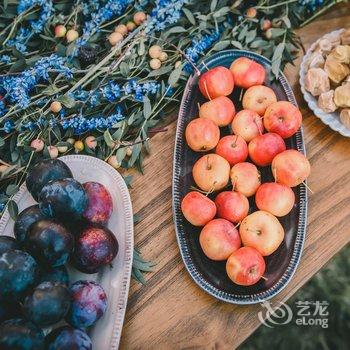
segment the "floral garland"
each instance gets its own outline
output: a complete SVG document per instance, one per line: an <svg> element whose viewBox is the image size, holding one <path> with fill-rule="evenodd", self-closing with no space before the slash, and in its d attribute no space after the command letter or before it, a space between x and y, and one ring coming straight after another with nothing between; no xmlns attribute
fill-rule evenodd
<svg viewBox="0 0 350 350"><path fill-rule="evenodd" d="M73 2L57 2L50 0L19 0L0 5L0 14L6 13L0 28L0 212L7 206L12 216L16 216L16 207L12 198L25 178L26 172L38 159L72 153L84 153L104 159L116 168L135 166L142 170L143 151L147 151L149 135L157 131L155 127L179 101L189 75L206 55L228 48L249 49L264 55L272 60L272 69L275 76L288 62L292 62L297 54L299 42L292 29L309 21L339 1L275 0L246 1L216 0L77 0Z"/></svg>

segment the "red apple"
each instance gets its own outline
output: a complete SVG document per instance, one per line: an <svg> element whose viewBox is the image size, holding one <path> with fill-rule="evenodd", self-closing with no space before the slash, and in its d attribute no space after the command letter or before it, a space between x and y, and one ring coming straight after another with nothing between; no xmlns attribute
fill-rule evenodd
<svg viewBox="0 0 350 350"><path fill-rule="evenodd" d="M187 126L185 131L185 135L186 141L189 147L193 150L199 152L204 152L213 149L217 144L220 138L220 132L219 128L212 120L204 118L196 118L191 121Z"/></svg>
<svg viewBox="0 0 350 350"><path fill-rule="evenodd" d="M248 110L242 110L237 113L232 122L232 129L235 135L239 135L247 142L251 141L255 137L259 135L263 134L264 130L262 119L256 112Z"/></svg>
<svg viewBox="0 0 350 350"><path fill-rule="evenodd" d="M264 256L270 255L277 250L284 238L284 230L278 219L271 214L265 211L257 211L247 216L241 223L240 228L240 233L243 245L255 248Z"/></svg>
<svg viewBox="0 0 350 350"><path fill-rule="evenodd" d="M241 136L237 135L229 135L220 139L216 147L216 153L224 158L229 162L230 166L232 166L237 163L243 162L247 159L248 155L248 147L246 142Z"/></svg>
<svg viewBox="0 0 350 350"><path fill-rule="evenodd" d="M230 166L228 162L222 157L216 154L209 154L203 156L197 160L193 167L192 172L194 180L197 185L200 189L204 191L209 192L220 190L224 188L228 184L230 173Z"/></svg>
<svg viewBox="0 0 350 350"><path fill-rule="evenodd" d="M245 93L243 97L242 104L243 108L257 112L261 116L263 116L268 106L269 106L273 103L277 102L277 98L276 95L272 89L266 86L261 85L257 85L249 88Z"/></svg>
<svg viewBox="0 0 350 350"><path fill-rule="evenodd" d="M275 178L276 182L292 187L298 186L300 184L308 177L311 171L311 167L309 162L303 154L296 150L287 150L279 154L273 159L272 164L272 172Z"/></svg>
<svg viewBox="0 0 350 350"><path fill-rule="evenodd" d="M204 195L196 191L192 191L187 194L183 199L181 203L181 208L182 212L185 217L192 225L197 226L203 226L215 217L216 213L216 206L214 202Z"/></svg>
<svg viewBox="0 0 350 350"><path fill-rule="evenodd" d="M258 189L255 195L255 200L257 207L261 210L266 211L278 217L282 217L288 214L293 208L295 201L295 196L293 190L289 187L285 185L277 183L271 182L262 184Z"/></svg>
<svg viewBox="0 0 350 350"><path fill-rule="evenodd" d="M264 117L264 125L267 130L279 134L281 137L286 138L290 137L296 133L301 126L302 122L302 115L299 109L291 103L287 101L279 101L270 105L266 110Z"/></svg>
<svg viewBox="0 0 350 350"><path fill-rule="evenodd" d="M199 241L202 249L205 255L210 259L218 261L225 260L235 251L240 248L241 244L241 240L238 231L232 223L224 219L214 219L204 226L200 234Z"/></svg>
<svg viewBox="0 0 350 350"><path fill-rule="evenodd" d="M245 196L238 192L228 191L221 192L216 198L215 202L217 209L217 213L218 217L225 219L234 223L237 223L241 221L248 215L249 209L249 201Z"/></svg>
<svg viewBox="0 0 350 350"><path fill-rule="evenodd" d="M249 247L242 247L237 250L231 254L227 261L226 266L226 271L230 279L235 283L239 285L245 286L249 286L254 284L258 282L261 278L265 272L266 266L264 259L260 253L256 249Z"/></svg>
<svg viewBox="0 0 350 350"><path fill-rule="evenodd" d="M261 166L266 166L271 164L275 156L280 153L286 150L286 146L284 141L280 135L273 133L265 133L267 134L260 135L256 137L250 142L248 147L249 151L249 155L251 159L256 165Z"/></svg>
<svg viewBox="0 0 350 350"><path fill-rule="evenodd" d="M211 119L214 123L220 127L229 125L232 121L234 117L235 113L235 107L232 101L228 97L224 96L220 96L202 104L199 110L199 116L204 118Z"/></svg>
<svg viewBox="0 0 350 350"><path fill-rule="evenodd" d="M199 88L202 94L208 99L213 99L220 96L227 96L231 94L233 90L234 86L234 80L232 74L229 69L222 66L217 67L213 68L206 72L201 75L199 79Z"/></svg>
<svg viewBox="0 0 350 350"><path fill-rule="evenodd" d="M265 79L265 75L266 75L264 67L256 62L252 60L245 57L240 57L234 61L231 65L230 69L233 75L235 85L246 89L252 86L257 85L262 85Z"/></svg>
<svg viewBox="0 0 350 350"><path fill-rule="evenodd" d="M231 180L233 186L233 190L242 194L247 197L254 195L261 183L260 174L257 168L254 164L246 162L241 162L243 163L238 163L232 167L230 174Z"/></svg>

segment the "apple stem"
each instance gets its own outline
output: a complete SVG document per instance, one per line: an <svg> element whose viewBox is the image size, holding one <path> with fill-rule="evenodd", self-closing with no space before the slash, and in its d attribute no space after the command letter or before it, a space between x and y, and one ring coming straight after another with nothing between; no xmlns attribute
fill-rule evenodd
<svg viewBox="0 0 350 350"><path fill-rule="evenodd" d="M239 227L241 223L242 222L238 222L234 227L235 229Z"/></svg>
<svg viewBox="0 0 350 350"><path fill-rule="evenodd" d="M198 110L200 110L201 105L199 104L201 103L197 102Z"/></svg>
<svg viewBox="0 0 350 350"><path fill-rule="evenodd" d="M310 187L309 187L305 181L302 182L307 189L312 193L310 194L314 194L314 190L313 192Z"/></svg>
<svg viewBox="0 0 350 350"><path fill-rule="evenodd" d="M191 190L199 192L205 195L207 195L208 192L201 190L198 188L194 186L190 186L190 188Z"/></svg>
<svg viewBox="0 0 350 350"><path fill-rule="evenodd" d="M207 196L212 193L213 193L215 188L215 184L218 182L216 181L215 180L211 188L207 193L206 191L206 196Z"/></svg>
<svg viewBox="0 0 350 350"><path fill-rule="evenodd" d="M263 133L258 124L257 123L256 119L254 117L254 122L256 125L260 135L264 134Z"/></svg>
<svg viewBox="0 0 350 350"><path fill-rule="evenodd" d="M243 88L241 88L239 99L239 101L242 101L243 93Z"/></svg>
<svg viewBox="0 0 350 350"><path fill-rule="evenodd" d="M261 276L262 279L266 281L268 281L268 278L264 277L266 276Z"/></svg>
<svg viewBox="0 0 350 350"><path fill-rule="evenodd" d="M205 90L210 101L213 99L211 98L207 87L206 81L204 81L204 84Z"/></svg>
<svg viewBox="0 0 350 350"><path fill-rule="evenodd" d="M275 168L273 168L273 173L275 174L273 174L275 179L275 183L277 183L277 169Z"/></svg>

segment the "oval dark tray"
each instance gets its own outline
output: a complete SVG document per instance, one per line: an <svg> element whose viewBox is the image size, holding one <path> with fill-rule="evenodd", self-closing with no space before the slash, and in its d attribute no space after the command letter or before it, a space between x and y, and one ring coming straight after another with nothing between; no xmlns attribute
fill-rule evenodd
<svg viewBox="0 0 350 350"><path fill-rule="evenodd" d="M198 116L198 101L201 105L205 100L198 89L198 76L194 73L188 80L180 107L175 144L173 183L173 213L178 243L185 266L194 281L205 291L216 298L234 304L251 304L258 303L271 298L281 291L291 279L298 265L301 256L305 238L307 211L307 193L304 184L294 188L296 203L291 213L280 219L285 231L285 238L278 250L270 256L265 258L266 264L265 280L261 279L256 285L245 287L234 284L228 277L225 270L225 262L216 262L209 259L203 253L199 244L199 237L200 229L191 225L184 217L181 211L181 201L194 183L191 171L194 163L204 153L196 153L187 146L184 137L184 131L189 121ZM269 73L271 69L271 61L262 56L248 51L238 50L225 50L204 60L205 66L200 64L199 68L201 72L205 72L207 67L212 68L219 65L228 67L237 58L242 56L251 58L263 65ZM274 90L279 100L288 100L297 106L295 98L291 88L284 75L281 73L278 80L270 84L267 77L265 83ZM302 129L293 136L285 141L288 149L297 149L305 154L305 150ZM269 167L260 168L263 182L274 181ZM240 89L236 88L231 96L237 111L242 109L239 99ZM250 212L255 211L254 196L250 200ZM221 128L221 136L229 134L231 130Z"/></svg>

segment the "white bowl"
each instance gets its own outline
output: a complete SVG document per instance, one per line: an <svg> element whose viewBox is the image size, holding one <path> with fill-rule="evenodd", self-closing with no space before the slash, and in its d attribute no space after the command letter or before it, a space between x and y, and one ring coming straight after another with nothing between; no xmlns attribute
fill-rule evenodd
<svg viewBox="0 0 350 350"><path fill-rule="evenodd" d="M310 108L318 118L320 118L323 123L327 125L333 130L338 132L342 135L346 137L350 137L350 130L343 125L340 120L338 111L331 113L327 113L318 107L317 103L317 99L310 93L305 89L305 80L308 69L307 63L311 55L315 49L320 40L327 37L328 35L330 36L339 34L346 29L340 29L327 34L326 34L315 42L311 46L306 53L303 58L300 69L300 80L299 80L304 98Z"/></svg>
<svg viewBox="0 0 350 350"><path fill-rule="evenodd" d="M121 175L109 165L101 160L93 157L81 155L70 155L61 157L60 160L64 161L70 168L75 178L80 182L95 181L104 185L109 191L112 197L113 203L113 212L108 225L109 229L115 234L119 244L119 249L117 257L113 262L113 267L106 267L96 274L84 274L68 266L71 283L80 279L93 280L102 285L107 295L108 301L108 306L105 314L89 332L93 345L93 349L103 350L112 349L118 349L123 323L126 307L131 274L133 257L133 218L131 202L127 187ZM18 206L20 211L36 203L27 190L24 183L14 198ZM0 234L13 236L13 228L14 222L10 217L7 210L3 215L0 222Z"/></svg>

